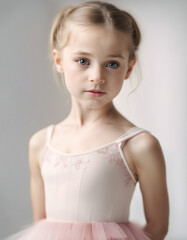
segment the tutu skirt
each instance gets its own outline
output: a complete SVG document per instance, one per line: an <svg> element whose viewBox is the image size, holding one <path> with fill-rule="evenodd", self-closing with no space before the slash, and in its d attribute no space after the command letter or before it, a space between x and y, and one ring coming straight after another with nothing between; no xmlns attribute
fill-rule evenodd
<svg viewBox="0 0 187 240"><path fill-rule="evenodd" d="M108 222L64 222L56 220L48 219L46 218L31 224L23 226L21 230L11 235L3 240L151 240L143 231L140 226L136 223L128 221L124 223Z"/></svg>

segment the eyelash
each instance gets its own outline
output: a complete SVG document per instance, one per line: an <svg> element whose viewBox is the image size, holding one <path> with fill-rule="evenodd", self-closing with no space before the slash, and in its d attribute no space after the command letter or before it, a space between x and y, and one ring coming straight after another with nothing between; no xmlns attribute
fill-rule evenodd
<svg viewBox="0 0 187 240"><path fill-rule="evenodd" d="M119 68L120 64L118 62L114 61L110 61L109 63L112 63L110 62L117 64L117 67L113 68L113 67L110 68L115 69ZM75 61L78 62L81 60L85 60L88 61L88 60L84 58L80 58ZM80 66L86 66L88 64L82 65L80 63Z"/></svg>

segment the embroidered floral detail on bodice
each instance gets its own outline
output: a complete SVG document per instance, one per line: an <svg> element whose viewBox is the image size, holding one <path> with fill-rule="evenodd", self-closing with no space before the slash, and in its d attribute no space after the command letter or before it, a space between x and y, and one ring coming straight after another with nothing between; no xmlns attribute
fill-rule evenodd
<svg viewBox="0 0 187 240"><path fill-rule="evenodd" d="M124 182L126 186L131 180L132 182L132 178L129 173L126 166L125 166L120 154L119 149L119 147L117 143L112 144L114 145L110 145L96 151L102 155L102 159L104 159L112 164L116 165L120 165L125 171L124 172Z"/></svg>
<svg viewBox="0 0 187 240"><path fill-rule="evenodd" d="M66 154L52 148L50 144L50 139L53 125L50 125L48 129L47 142L40 163L41 172L43 179L45 191L45 198L46 216L49 218L58 219L63 221L76 222L105 221L124 222L128 221L130 204L135 187L136 181L129 167L122 150L122 146L126 139L142 131L141 129L135 128L122 136L114 142L102 146L81 154Z"/></svg>
<svg viewBox="0 0 187 240"><path fill-rule="evenodd" d="M46 148L45 151L45 155L44 153L43 158L45 158L45 160L43 164L45 164L45 161L53 167L68 167L69 164L71 164L77 169L79 169L84 168L85 170L87 164L90 160L85 156L77 156L79 157L69 156L63 155L59 153L51 151L49 148Z"/></svg>

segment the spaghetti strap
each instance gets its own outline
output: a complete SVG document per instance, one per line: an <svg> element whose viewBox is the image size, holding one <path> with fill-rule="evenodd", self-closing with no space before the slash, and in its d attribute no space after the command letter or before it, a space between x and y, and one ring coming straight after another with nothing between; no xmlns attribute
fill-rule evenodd
<svg viewBox="0 0 187 240"><path fill-rule="evenodd" d="M145 131L146 132L150 132L147 130L142 128L136 127L132 127L132 128L128 130L130 131L128 131L118 139L117 140L116 142L120 144L120 143L124 143L125 141L138 134Z"/></svg>
<svg viewBox="0 0 187 240"><path fill-rule="evenodd" d="M49 145L51 140L51 136L53 131L54 125L52 124L48 126L47 129L46 143L46 145Z"/></svg>
<svg viewBox="0 0 187 240"><path fill-rule="evenodd" d="M46 138L45 145L42 156L39 160L39 163L40 169L44 160L45 155L47 148L47 146L49 146L50 141L53 128L54 125L52 124L48 126L46 130Z"/></svg>
<svg viewBox="0 0 187 240"><path fill-rule="evenodd" d="M127 170L129 173L135 185L137 182L137 181L134 176L130 168L126 159L126 157L122 149L125 144L127 140L138 134L142 132L149 132L149 131L142 128L136 127L134 127L132 128L118 139L117 138L118 147L120 154L127 169Z"/></svg>

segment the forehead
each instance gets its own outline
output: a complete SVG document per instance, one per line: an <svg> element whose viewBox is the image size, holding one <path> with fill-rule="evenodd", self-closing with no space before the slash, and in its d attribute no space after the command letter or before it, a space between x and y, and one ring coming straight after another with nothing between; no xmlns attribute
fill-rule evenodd
<svg viewBox="0 0 187 240"><path fill-rule="evenodd" d="M102 26L94 26L96 25L84 26L70 24L70 37L67 46L73 50L78 49L76 50L83 49L92 50L101 52L101 50L103 54L106 52L117 52L121 53L123 52L127 52L129 48L128 47L129 37L128 35L118 31L116 31L112 29L107 29L106 27Z"/></svg>

